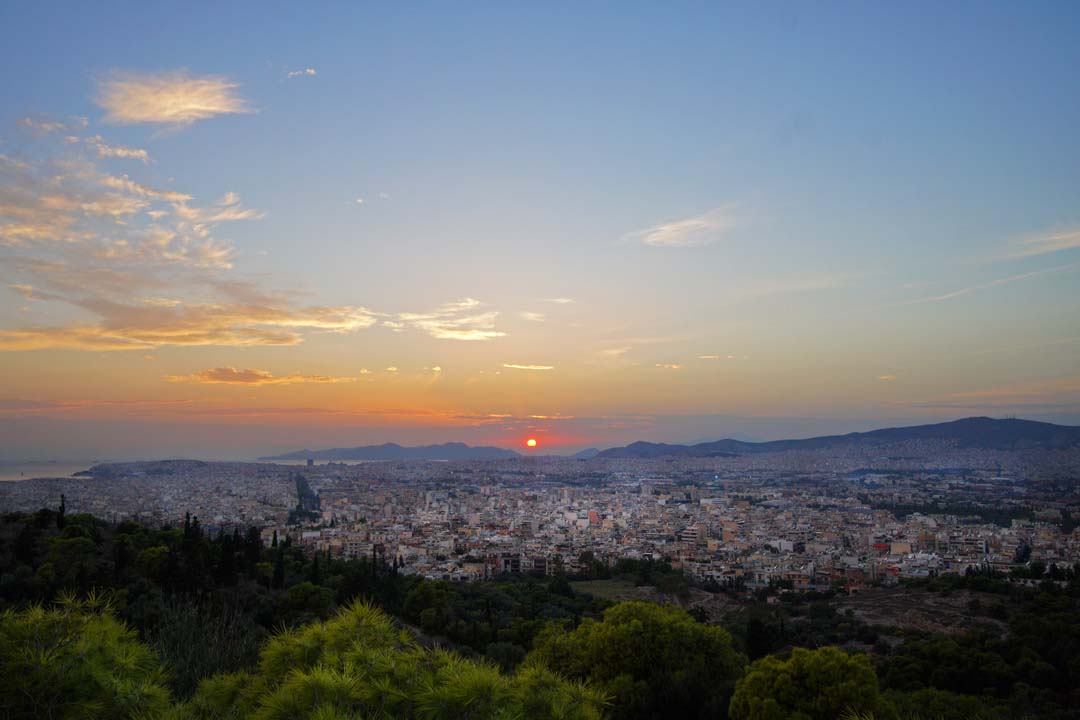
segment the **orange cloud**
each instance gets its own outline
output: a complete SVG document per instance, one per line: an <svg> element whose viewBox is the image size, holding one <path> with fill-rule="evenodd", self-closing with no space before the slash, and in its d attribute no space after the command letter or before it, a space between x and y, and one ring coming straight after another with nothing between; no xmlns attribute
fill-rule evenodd
<svg viewBox="0 0 1080 720"><path fill-rule="evenodd" d="M252 369L245 369L241 370L233 367L221 367L205 370L183 376L169 375L165 378L170 382L190 382L202 384L232 384L253 386L268 385L278 385L304 383L324 383L328 384L356 382L356 377L338 377L315 375L292 374L284 376L276 376L266 370Z"/></svg>

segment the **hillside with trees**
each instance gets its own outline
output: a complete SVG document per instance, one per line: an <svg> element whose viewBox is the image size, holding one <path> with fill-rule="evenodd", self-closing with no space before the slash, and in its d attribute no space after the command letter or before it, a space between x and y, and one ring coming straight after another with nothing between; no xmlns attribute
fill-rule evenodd
<svg viewBox="0 0 1080 720"><path fill-rule="evenodd" d="M783 592L736 604L715 625L677 605L688 593L688 580L664 562L622 562L608 569L597 561L583 572L667 587L676 604L612 603L575 590L568 577L516 575L470 584L433 581L406 574L378 556L344 560L306 553L288 537L275 537L265 546L257 528L208 536L194 517L180 527L152 528L132 523L111 525L90 516L43 510L0 516L0 717L103 718L168 717L180 718L385 717L833 718L848 712L881 718L928 717L965 720L1076 716L1080 706L1080 580L1072 570L1033 564L1014 583L995 575L939 578L899 589L913 597L963 595L971 622L963 632L945 633L866 624L831 594Z"/></svg>

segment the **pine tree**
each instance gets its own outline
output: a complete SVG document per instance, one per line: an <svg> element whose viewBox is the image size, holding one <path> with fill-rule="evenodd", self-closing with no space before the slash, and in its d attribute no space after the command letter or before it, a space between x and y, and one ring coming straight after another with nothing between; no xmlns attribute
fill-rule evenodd
<svg viewBox="0 0 1080 720"><path fill-rule="evenodd" d="M271 586L275 589L279 589L284 586L285 578L284 557L284 553L279 551L276 556L275 561L272 581Z"/></svg>

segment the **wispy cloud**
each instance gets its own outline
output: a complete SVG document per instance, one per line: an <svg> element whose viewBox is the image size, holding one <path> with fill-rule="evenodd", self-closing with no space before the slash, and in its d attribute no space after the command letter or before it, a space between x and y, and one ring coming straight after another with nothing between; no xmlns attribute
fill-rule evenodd
<svg viewBox="0 0 1080 720"><path fill-rule="evenodd" d="M898 375L894 374L886 374L878 376L877 380L884 382L891 382L897 380Z"/></svg>
<svg viewBox="0 0 1080 720"><path fill-rule="evenodd" d="M668 370L678 370L682 369L683 365L676 363L656 363L655 366L656 368Z"/></svg>
<svg viewBox="0 0 1080 720"><path fill-rule="evenodd" d="M1011 259L1018 259L1080 248L1080 228L1056 229L1045 233L1028 236L1013 243L1007 257Z"/></svg>
<svg viewBox="0 0 1080 720"><path fill-rule="evenodd" d="M930 408L953 408L962 409L985 408L1060 407L1080 406L1080 377L1062 377L947 394L936 397L899 403L908 406Z"/></svg>
<svg viewBox="0 0 1080 720"><path fill-rule="evenodd" d="M968 286L941 294L888 303L881 307L899 307L920 304L941 302L950 300L988 289L1041 276L1070 271L1080 267L1080 261L1067 264L1023 273L1000 278Z"/></svg>
<svg viewBox="0 0 1080 720"><path fill-rule="evenodd" d="M106 111L105 122L117 124L139 124L146 123L182 126L221 115L252 112L250 105L236 93L239 84L226 77L213 75L193 76L183 70L154 75L125 72L117 72L100 82L95 102Z"/></svg>
<svg viewBox="0 0 1080 720"><path fill-rule="evenodd" d="M543 322L546 320L546 316L542 313L538 312L526 311L519 313L523 319L533 322Z"/></svg>
<svg viewBox="0 0 1080 720"><path fill-rule="evenodd" d="M622 240L629 242L636 242L655 247L693 247L707 245L719 240L727 233L739 224L733 214L734 206L729 205L716 208L698 216L668 222L626 234Z"/></svg>
<svg viewBox="0 0 1080 720"><path fill-rule="evenodd" d="M119 176L105 175L101 181L104 186L111 189L122 191L135 196L179 203L184 203L192 199L192 196L179 192L156 189L142 185L132 180L126 175Z"/></svg>
<svg viewBox="0 0 1080 720"><path fill-rule="evenodd" d="M574 299L566 297L558 297L554 298L549 298L544 301L551 303L563 305L568 304L575 303Z"/></svg>
<svg viewBox="0 0 1080 720"><path fill-rule="evenodd" d="M505 332L495 329L495 321L498 315L498 311L479 311L483 303L470 297L458 301L447 303L430 312L424 313L402 313L398 315L398 321L410 327L422 330L435 338L468 341L483 341L505 336Z"/></svg>
<svg viewBox="0 0 1080 720"><path fill-rule="evenodd" d="M77 132L86 127L88 123L87 118L81 117L76 117L72 118L67 122L46 117L38 116L32 117L28 116L20 119L19 122L22 126L38 134L47 134L57 132Z"/></svg>
<svg viewBox="0 0 1080 720"><path fill-rule="evenodd" d="M138 160L145 164L149 164L150 160L148 152L144 149L130 147L119 145L112 145L105 142L100 135L85 138L85 143L95 150L99 158L108 158L131 159Z"/></svg>
<svg viewBox="0 0 1080 720"><path fill-rule="evenodd" d="M531 364L526 364L504 363L502 367L510 369L533 371L549 371L555 369L554 366L549 365Z"/></svg>
<svg viewBox="0 0 1080 720"><path fill-rule="evenodd" d="M356 382L356 377L338 377L318 375L290 374L283 376L276 376L267 371L258 369L239 369L232 367L221 367L205 370L187 375L168 375L164 378L170 382L208 384L230 384L251 386L296 384L301 383L331 384Z"/></svg>
<svg viewBox="0 0 1080 720"><path fill-rule="evenodd" d="M286 79L291 79L300 77L313 76L317 75L317 71L313 68L306 68L302 69L289 71L286 74Z"/></svg>

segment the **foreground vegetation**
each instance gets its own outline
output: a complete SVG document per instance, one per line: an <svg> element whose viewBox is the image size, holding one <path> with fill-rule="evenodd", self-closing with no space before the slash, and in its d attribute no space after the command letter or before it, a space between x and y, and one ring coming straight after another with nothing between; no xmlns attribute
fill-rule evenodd
<svg viewBox="0 0 1080 720"><path fill-rule="evenodd" d="M962 594L972 627L953 635L865 625L827 594L786 592L779 603L751 602L726 615L720 626L704 624L702 613L642 602L612 603L573 589L580 581L666 586L669 597L686 596L687 580L664 563L621 563L614 568L593 567L581 578L526 576L472 584L434 582L400 574L396 563L377 556L344 562L306 554L284 537L264 548L255 530L208 537L193 518L179 528L154 529L47 511L0 516L0 717L103 718L451 717L774 718L834 718L847 713L886 718L990 719L1077 716L1080 702L1080 587L1075 573L1032 565L1024 574L1039 587L1022 588L999 577L938 578L909 589L914 593Z"/></svg>

